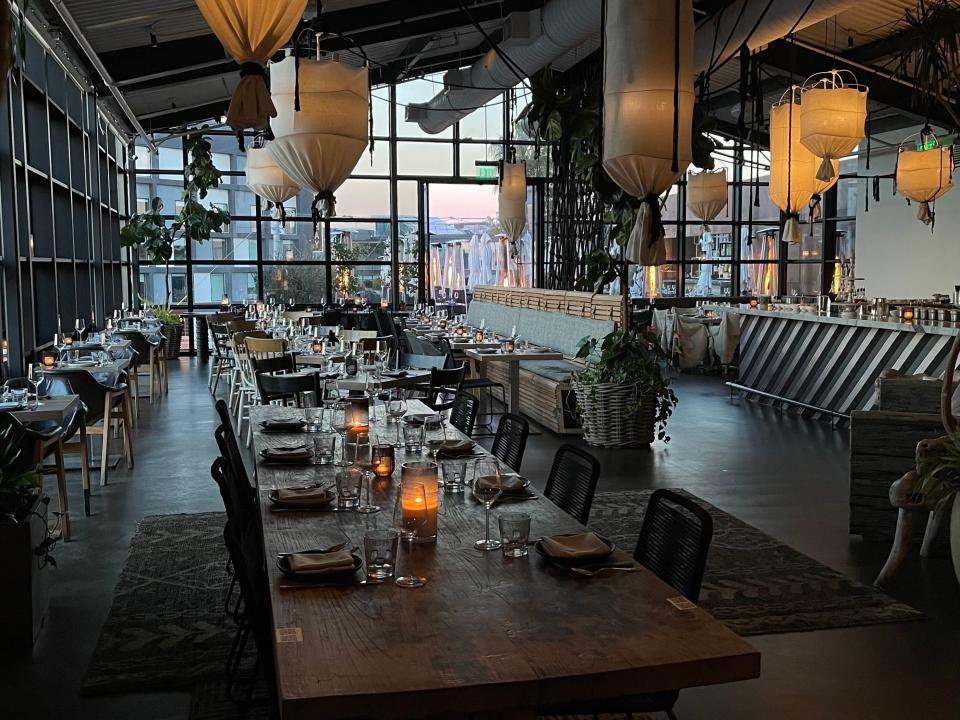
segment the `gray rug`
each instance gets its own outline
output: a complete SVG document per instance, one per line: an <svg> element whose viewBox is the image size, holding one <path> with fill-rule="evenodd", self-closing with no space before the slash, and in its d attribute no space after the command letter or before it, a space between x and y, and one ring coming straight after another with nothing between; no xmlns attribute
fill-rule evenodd
<svg viewBox="0 0 960 720"><path fill-rule="evenodd" d="M699 604L741 636L838 628L922 619L920 612L874 588L858 583L689 493L678 491L695 500L710 513L714 521L714 532ZM591 511L590 526L631 553L635 546L650 490L597 493Z"/></svg>
<svg viewBox="0 0 960 720"><path fill-rule="evenodd" d="M116 589L113 604L87 672L83 690L88 693L113 693L194 688L191 720L219 720L236 716L236 706L225 698L222 682L224 663L235 628L222 611L228 580L222 534L225 516L219 512L198 514L153 516L143 519L131 543L129 555ZM741 635L815 630L921 619L919 612L873 588L858 583L697 498L715 519L715 531L700 604ZM634 546L650 490L597 494L591 515L591 526L629 551ZM261 717L266 708L260 705L248 717Z"/></svg>

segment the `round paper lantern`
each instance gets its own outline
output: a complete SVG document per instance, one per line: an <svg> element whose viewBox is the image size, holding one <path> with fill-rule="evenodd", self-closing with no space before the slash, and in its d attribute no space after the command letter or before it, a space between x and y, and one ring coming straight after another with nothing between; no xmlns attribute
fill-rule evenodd
<svg viewBox="0 0 960 720"><path fill-rule="evenodd" d="M526 222L526 171L524 162L516 163L502 162L498 197L499 217L499 222L509 242L511 258L518 260L520 255L519 240L524 230Z"/></svg>
<svg viewBox="0 0 960 720"><path fill-rule="evenodd" d="M898 150L896 169L896 191L909 200L919 203L917 218L926 225L934 225L935 215L930 205L953 187L952 173L953 167L952 148L942 147L929 128L925 128L920 135L921 140L919 149L907 149L901 144Z"/></svg>
<svg viewBox="0 0 960 720"><path fill-rule="evenodd" d="M281 222L285 222L285 211L282 203L298 194L300 188L278 165L266 148L250 148L247 154L245 170L247 185L253 192L279 208Z"/></svg>
<svg viewBox="0 0 960 720"><path fill-rule="evenodd" d="M867 113L868 89L856 83L856 79L849 71L832 71L809 78L802 89L801 99L800 142L821 161L815 177L825 183L837 175L830 161L849 155L865 136L864 130Z"/></svg>
<svg viewBox="0 0 960 720"><path fill-rule="evenodd" d="M624 255L628 260L646 265L660 265L666 261L666 245L659 198L685 171L692 158L691 145L692 114L694 101L693 82L693 25L692 0L675 0L671 2L637 2L633 0L609 0L605 25L603 166L610 178L626 192L643 200Z"/></svg>
<svg viewBox="0 0 960 720"><path fill-rule="evenodd" d="M269 117L276 117L277 113L265 83L265 65L272 55L289 41L305 11L307 0L197 0L198 7L210 27L230 55L241 67L241 79L235 91L227 112L227 122L237 132L241 150L243 146L242 132L245 128L268 129Z"/></svg>
<svg viewBox="0 0 960 720"><path fill-rule="evenodd" d="M703 224L702 228L704 232L710 232L709 223L716 218L727 205L728 193L725 168L715 171L709 171L688 175L686 208L696 217L702 220Z"/></svg>
<svg viewBox="0 0 960 720"><path fill-rule="evenodd" d="M367 116L369 105L368 69L352 67L330 59L299 59L289 57L271 67L272 95L277 108L277 117L273 124L275 139L266 146L276 162L295 183L314 192L313 215L315 223L321 216L328 217L335 215L335 192L353 170L367 145ZM300 109L294 109L297 95Z"/></svg>

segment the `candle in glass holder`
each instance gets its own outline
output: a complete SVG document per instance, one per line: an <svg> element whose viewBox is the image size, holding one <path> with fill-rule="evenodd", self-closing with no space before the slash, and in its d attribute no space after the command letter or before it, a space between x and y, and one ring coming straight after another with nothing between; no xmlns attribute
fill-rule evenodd
<svg viewBox="0 0 960 720"><path fill-rule="evenodd" d="M757 309L759 304L757 299L750 299L749 304L751 309Z"/></svg>
<svg viewBox="0 0 960 720"><path fill-rule="evenodd" d="M5 338L3 338L2 343L2 361L5 362L8 360L8 340Z"/></svg>
<svg viewBox="0 0 960 720"><path fill-rule="evenodd" d="M462 325L458 325L454 330L454 334L458 336L462 336L465 334L465 330L463 326Z"/></svg>
<svg viewBox="0 0 960 720"><path fill-rule="evenodd" d="M312 342L311 347L311 351L315 354L322 354L324 351L324 344L321 340L317 339Z"/></svg>
<svg viewBox="0 0 960 720"><path fill-rule="evenodd" d="M446 329L447 325L447 320L445 319L440 319L439 324L439 329L444 330Z"/></svg>
<svg viewBox="0 0 960 720"><path fill-rule="evenodd" d="M515 350L515 340L511 338L503 341L503 348L502 348L505 353L513 353Z"/></svg>
<svg viewBox="0 0 960 720"><path fill-rule="evenodd" d="M311 306L307 306L305 309L305 312L309 313L313 313L312 308Z"/></svg>
<svg viewBox="0 0 960 720"><path fill-rule="evenodd" d="M44 353L42 357L42 364L46 367L50 368L55 366L56 360L55 354L51 353Z"/></svg>
<svg viewBox="0 0 960 720"><path fill-rule="evenodd" d="M905 322L912 322L914 319L914 309L910 307L905 307L903 310L902 317Z"/></svg>
<svg viewBox="0 0 960 720"><path fill-rule="evenodd" d="M345 423L347 427L347 442L355 442L356 435L360 432L369 432L369 402L367 398L355 398L349 400L346 405L345 412Z"/></svg>
<svg viewBox="0 0 960 720"><path fill-rule="evenodd" d="M73 339L71 336L67 335L68 336L64 336L63 341L64 345L69 346L73 345Z"/></svg>
<svg viewBox="0 0 960 720"><path fill-rule="evenodd" d="M484 340L484 332L482 329L478 329L473 333L473 338L476 343L482 343Z"/></svg>
<svg viewBox="0 0 960 720"><path fill-rule="evenodd" d="M412 461L401 464L401 512L413 511L422 512L423 495L412 490L418 485L422 485L425 493L427 521L419 530L413 542L424 543L436 542L437 534L437 513L439 500L437 463L428 461Z"/></svg>
<svg viewBox="0 0 960 720"><path fill-rule="evenodd" d="M394 446L389 444L380 444L372 447L371 455L374 474L378 478L387 478L391 476L395 468L395 453Z"/></svg>

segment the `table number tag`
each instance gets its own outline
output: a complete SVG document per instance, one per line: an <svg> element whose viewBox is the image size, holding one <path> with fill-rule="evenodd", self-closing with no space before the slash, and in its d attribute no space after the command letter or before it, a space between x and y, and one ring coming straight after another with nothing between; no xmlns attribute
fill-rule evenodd
<svg viewBox="0 0 960 720"><path fill-rule="evenodd" d="M681 596L676 596L666 599L670 604L674 606L677 610L684 611L695 609L698 606L685 597Z"/></svg>
<svg viewBox="0 0 960 720"><path fill-rule="evenodd" d="M303 642L302 629L299 627L293 627L291 628L276 628L276 641L279 643Z"/></svg>

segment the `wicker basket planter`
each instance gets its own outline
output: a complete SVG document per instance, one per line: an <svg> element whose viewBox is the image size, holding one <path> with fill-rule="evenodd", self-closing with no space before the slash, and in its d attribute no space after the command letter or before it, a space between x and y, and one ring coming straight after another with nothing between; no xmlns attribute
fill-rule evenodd
<svg viewBox="0 0 960 720"><path fill-rule="evenodd" d="M637 385L607 384L581 384L575 377L571 383L575 393L585 441L592 446L611 448L637 447L653 443L655 438L655 403L643 401L639 409L635 407L638 396Z"/></svg>
<svg viewBox="0 0 960 720"><path fill-rule="evenodd" d="M169 359L179 358L181 341L183 333L183 325L180 323L176 325L161 325L161 335L165 338L164 351L164 358Z"/></svg>

